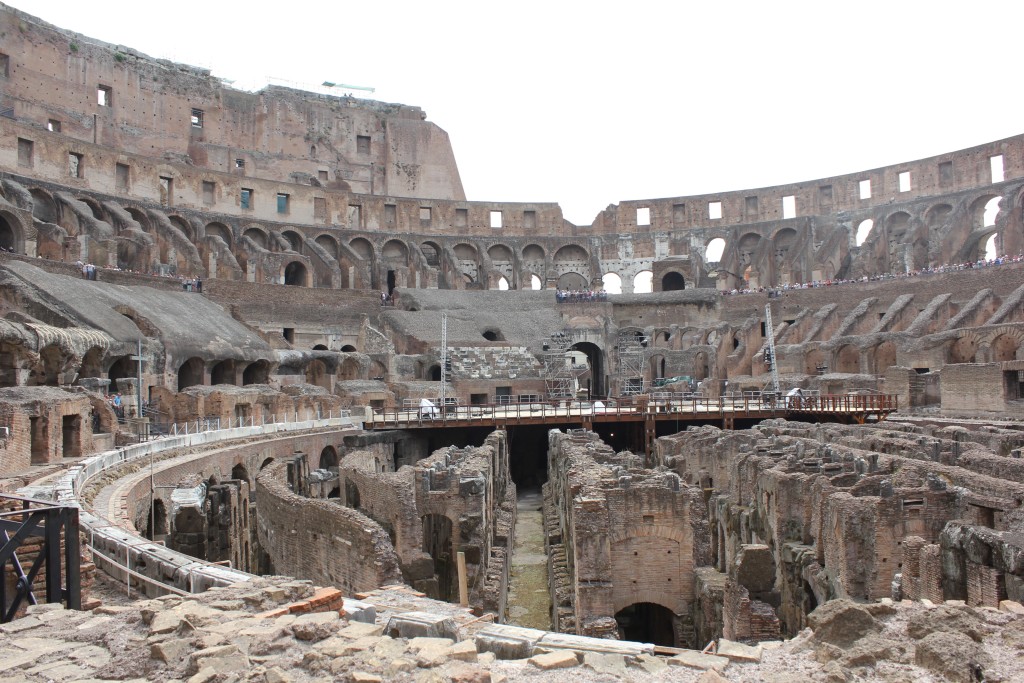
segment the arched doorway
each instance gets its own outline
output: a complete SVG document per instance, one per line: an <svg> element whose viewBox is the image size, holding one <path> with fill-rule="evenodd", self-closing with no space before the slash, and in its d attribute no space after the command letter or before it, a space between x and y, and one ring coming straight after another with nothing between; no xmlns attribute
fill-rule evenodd
<svg viewBox="0 0 1024 683"><path fill-rule="evenodd" d="M235 365L233 360L228 359L217 363L211 370L211 384L216 385L224 384L233 385L236 383L236 378Z"/></svg>
<svg viewBox="0 0 1024 683"><path fill-rule="evenodd" d="M264 384L268 383L269 375L269 363L264 360L258 360L248 365L243 372L243 385L258 384Z"/></svg>
<svg viewBox="0 0 1024 683"><path fill-rule="evenodd" d="M615 614L620 639L670 647L678 646L675 635L674 623L675 617L672 611L665 607L655 603L641 602L627 606Z"/></svg>
<svg viewBox="0 0 1024 683"><path fill-rule="evenodd" d="M560 290L586 290L589 288L586 278L579 273L573 272L569 272L562 275L557 282L556 288Z"/></svg>
<svg viewBox="0 0 1024 683"><path fill-rule="evenodd" d="M293 261L286 266L284 272L284 285L307 287L307 271L305 267L301 262Z"/></svg>
<svg viewBox="0 0 1024 683"><path fill-rule="evenodd" d="M131 360L131 357L126 355L119 358L112 364L108 372L109 386L109 391L112 393L117 391L117 380L124 378L130 378L135 377L135 362Z"/></svg>
<svg viewBox="0 0 1024 683"><path fill-rule="evenodd" d="M685 281L683 276L680 273L672 271L665 274L662 280L662 291L676 291L685 289Z"/></svg>
<svg viewBox="0 0 1024 683"><path fill-rule="evenodd" d="M0 214L0 249L13 252L20 252L17 234L11 222L2 214Z"/></svg>
<svg viewBox="0 0 1024 683"><path fill-rule="evenodd" d="M315 359L307 366L306 375L306 383L322 387L329 390L331 389L330 382L330 378L327 373L325 364L320 359Z"/></svg>
<svg viewBox="0 0 1024 683"><path fill-rule="evenodd" d="M190 386L202 385L204 377L204 363L202 359L197 357L193 357L184 362L180 367L178 373L178 392Z"/></svg>
<svg viewBox="0 0 1024 683"><path fill-rule="evenodd" d="M1018 345L1018 340L1013 336L1009 334L1001 334L994 339L991 345L992 355L992 361L996 362L1011 361L1016 360Z"/></svg>
<svg viewBox="0 0 1024 683"><path fill-rule="evenodd" d="M326 446L320 453L318 468L323 470L334 469L338 468L338 455L336 449L332 446Z"/></svg>
<svg viewBox="0 0 1024 683"><path fill-rule="evenodd" d="M578 342L571 347L570 351L579 351L586 355L589 368L589 377L583 376L580 388L588 388L589 396L593 398L606 396L607 388L604 374L603 352L598 346L590 342Z"/></svg>

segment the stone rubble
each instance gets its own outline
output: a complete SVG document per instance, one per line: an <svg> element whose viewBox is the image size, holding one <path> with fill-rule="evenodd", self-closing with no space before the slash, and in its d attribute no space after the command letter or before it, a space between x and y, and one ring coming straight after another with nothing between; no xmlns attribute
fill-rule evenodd
<svg viewBox="0 0 1024 683"><path fill-rule="evenodd" d="M935 605L906 601L862 605L843 600L829 601L812 614L811 626L793 640L753 645L719 639L716 652L663 649L658 657L650 645L555 634L492 623L456 606L432 601L407 588L392 586L364 595L365 602L346 601L339 591L281 577L266 577L193 596L170 596L120 605L102 605L91 611L67 611L58 605L30 606L25 616L0 627L0 683L91 683L98 680L163 681L170 683L302 683L310 681L448 683L500 683L504 681L670 681L731 682L964 681L1008 682L1024 678L1024 615L1016 602L1001 609L973 608L956 601Z"/></svg>

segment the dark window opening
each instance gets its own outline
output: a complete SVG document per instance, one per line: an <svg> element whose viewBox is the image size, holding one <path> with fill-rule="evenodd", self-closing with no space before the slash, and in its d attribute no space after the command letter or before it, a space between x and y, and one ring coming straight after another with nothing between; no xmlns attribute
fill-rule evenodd
<svg viewBox="0 0 1024 683"><path fill-rule="evenodd" d="M61 121L54 119L49 119L47 124L47 128L50 132L61 133Z"/></svg>
<svg viewBox="0 0 1024 683"><path fill-rule="evenodd" d="M240 192L240 209L253 209L253 190L246 188L242 188Z"/></svg>
<svg viewBox="0 0 1024 683"><path fill-rule="evenodd" d="M396 284L396 275L394 270L389 270L387 273L387 289L389 295L393 294Z"/></svg>
<svg viewBox="0 0 1024 683"><path fill-rule="evenodd" d="M235 168L238 169L244 169L245 167L245 160L242 158L236 158L235 161Z"/></svg>
<svg viewBox="0 0 1024 683"><path fill-rule="evenodd" d="M31 167L33 164L33 159L34 145L33 141L21 138L18 138L18 165L21 166Z"/></svg>
<svg viewBox="0 0 1024 683"><path fill-rule="evenodd" d="M470 405L485 405L489 403L489 395L485 393L470 393Z"/></svg>
<svg viewBox="0 0 1024 683"><path fill-rule="evenodd" d="M290 343L294 343L294 328L284 328L282 333L285 340Z"/></svg>
<svg viewBox="0 0 1024 683"><path fill-rule="evenodd" d="M650 643L663 646L672 647L678 646L675 635L674 622L674 615L668 608L652 603L637 603L620 610L615 616L620 637L625 640Z"/></svg>
<svg viewBox="0 0 1024 683"><path fill-rule="evenodd" d="M192 128L203 128L204 120L204 113L202 109L192 108L190 120Z"/></svg>
<svg viewBox="0 0 1024 683"><path fill-rule="evenodd" d="M677 291L685 289L685 281L683 275L677 272L670 272L663 275L662 286L662 291Z"/></svg>

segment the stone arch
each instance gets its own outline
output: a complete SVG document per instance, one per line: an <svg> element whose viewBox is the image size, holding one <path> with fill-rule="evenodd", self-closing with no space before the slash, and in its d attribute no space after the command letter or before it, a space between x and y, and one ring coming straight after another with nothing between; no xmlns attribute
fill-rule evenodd
<svg viewBox="0 0 1024 683"><path fill-rule="evenodd" d="M233 241L230 229L225 224L215 221L208 223L205 227L205 232L206 236L216 236L221 238L230 249L233 245Z"/></svg>
<svg viewBox="0 0 1024 683"><path fill-rule="evenodd" d="M602 284L603 290L609 294L622 294L622 283L621 278L616 272L607 272L602 277Z"/></svg>
<svg viewBox="0 0 1024 683"><path fill-rule="evenodd" d="M589 261L589 252L583 247L577 244L566 244L557 250L552 261L557 265L561 264L584 265Z"/></svg>
<svg viewBox="0 0 1024 683"><path fill-rule="evenodd" d="M381 259L406 264L408 260L408 248L404 241L396 239L389 239L383 246L381 250Z"/></svg>
<svg viewBox="0 0 1024 683"><path fill-rule="evenodd" d="M331 386L330 378L327 372L325 363L319 359L313 359L307 366L305 375L305 379L307 384L315 385L330 390Z"/></svg>
<svg viewBox="0 0 1024 683"><path fill-rule="evenodd" d="M637 272L633 279L633 289L634 293L651 293L653 290L653 272L647 269Z"/></svg>
<svg viewBox="0 0 1024 683"><path fill-rule="evenodd" d="M351 344L347 344L342 346L340 350L341 352L350 353L357 352L357 348Z"/></svg>
<svg viewBox="0 0 1024 683"><path fill-rule="evenodd" d="M65 353L55 344L50 344L39 350L39 360L32 368L27 382L28 386L59 386L65 362Z"/></svg>
<svg viewBox="0 0 1024 683"><path fill-rule="evenodd" d="M721 261L726 245L726 241L721 237L715 237L707 242L704 251L704 258L706 263L717 263Z"/></svg>
<svg viewBox="0 0 1024 683"><path fill-rule="evenodd" d="M953 207L947 203L940 203L933 206L926 210L924 216L926 225L930 228L938 228L944 223L953 211Z"/></svg>
<svg viewBox="0 0 1024 683"><path fill-rule="evenodd" d="M82 195L78 195L75 199L88 206L93 217L97 220L106 222L107 218L106 213L98 201L90 197Z"/></svg>
<svg viewBox="0 0 1024 683"><path fill-rule="evenodd" d="M79 373L79 378L99 378L103 375L102 366L103 357L105 352L104 347L95 346L88 349L83 356L80 366Z"/></svg>
<svg viewBox="0 0 1024 683"><path fill-rule="evenodd" d="M436 268L440 266L440 260L441 248L437 243L430 241L425 241L420 246L420 250L427 265L431 267Z"/></svg>
<svg viewBox="0 0 1024 683"><path fill-rule="evenodd" d="M641 598L637 593L632 596L636 600L616 611L614 616L620 637L625 640L632 640L651 643L656 646L675 647L679 645L674 628L675 613L673 609L661 604L662 598L657 591L645 591Z"/></svg>
<svg viewBox="0 0 1024 683"><path fill-rule="evenodd" d="M307 268L301 261L294 260L287 263L282 269L282 278L283 284L290 286L309 287L309 276Z"/></svg>
<svg viewBox="0 0 1024 683"><path fill-rule="evenodd" d="M980 345L978 337L973 332L959 337L951 343L948 349L947 362L951 364L976 363L977 352Z"/></svg>
<svg viewBox="0 0 1024 683"><path fill-rule="evenodd" d="M372 243L368 240L362 237L358 237L351 240L349 243L351 249L364 260L373 260L375 252Z"/></svg>
<svg viewBox="0 0 1024 683"><path fill-rule="evenodd" d="M205 365L203 360L198 357L192 357L181 364L178 369L178 392L191 386L198 386L204 384L204 375Z"/></svg>
<svg viewBox="0 0 1024 683"><path fill-rule="evenodd" d="M814 348L807 351L804 356L804 370L805 374L812 375L819 374L821 368L828 369L825 363L825 356L823 351L819 348Z"/></svg>
<svg viewBox="0 0 1024 683"><path fill-rule="evenodd" d="M326 470L338 467L339 459L337 451L333 446L329 445L322 449L319 458L318 469Z"/></svg>
<svg viewBox="0 0 1024 683"><path fill-rule="evenodd" d="M505 262L512 263L514 259L513 253L510 247L499 243L500 244L495 244L488 248L487 253L491 260L497 262Z"/></svg>
<svg viewBox="0 0 1024 683"><path fill-rule="evenodd" d="M352 358L345 358L339 366L337 374L339 380L354 380L363 379L362 375L360 365L356 359Z"/></svg>
<svg viewBox="0 0 1024 683"><path fill-rule="evenodd" d="M230 359L225 359L215 364L211 369L211 385L236 385L236 373L234 360Z"/></svg>
<svg viewBox="0 0 1024 683"><path fill-rule="evenodd" d="M315 238L315 242L330 255L335 259L337 259L339 255L339 246L337 241L333 236L326 234L321 234Z"/></svg>
<svg viewBox="0 0 1024 683"><path fill-rule="evenodd" d="M265 384L269 383L270 366L268 361L261 359L247 365L243 372L243 385L260 384Z"/></svg>
<svg viewBox="0 0 1024 683"><path fill-rule="evenodd" d="M243 463L239 462L232 467L231 474L231 479L239 481L243 481L251 484L251 480L247 468Z"/></svg>
<svg viewBox="0 0 1024 683"><path fill-rule="evenodd" d="M710 373L709 362L709 358L706 351L699 351L694 355L693 366L693 379L696 381L701 381L707 378Z"/></svg>
<svg viewBox="0 0 1024 683"><path fill-rule="evenodd" d="M152 233L152 226L150 217L143 209L136 207L131 206L125 207L125 211L138 223L143 231L148 233Z"/></svg>
<svg viewBox="0 0 1024 683"><path fill-rule="evenodd" d="M842 346L836 350L834 358L834 371L843 373L856 374L860 373L860 350L855 346L851 344L847 344Z"/></svg>
<svg viewBox="0 0 1024 683"><path fill-rule="evenodd" d="M863 220L858 223L854 236L855 240L855 246L861 247L871 234L874 227L874 220L869 218Z"/></svg>
<svg viewBox="0 0 1024 683"><path fill-rule="evenodd" d="M131 355L124 355L112 361L108 369L107 374L109 381L109 392L117 392L117 380L125 378L132 378L136 376L135 362L131 360Z"/></svg>
<svg viewBox="0 0 1024 683"><path fill-rule="evenodd" d="M584 290L588 289L588 284L587 280L582 274L575 272L567 272L560 276L555 287L560 290Z"/></svg>
<svg viewBox="0 0 1024 683"><path fill-rule="evenodd" d="M370 371L370 379L382 379L386 377L387 373L387 368L379 361L375 360L371 362L369 373Z"/></svg>
<svg viewBox="0 0 1024 683"><path fill-rule="evenodd" d="M543 247L537 244L533 243L523 248L522 257L524 261L544 261L546 257L546 253Z"/></svg>
<svg viewBox="0 0 1024 683"><path fill-rule="evenodd" d="M302 253L303 241L304 243L303 236L295 230L284 230L282 235L289 245L291 251L298 253Z"/></svg>
<svg viewBox="0 0 1024 683"><path fill-rule="evenodd" d="M877 375L883 375L888 368L897 364L897 349L895 344L892 340L887 340L877 345L872 354L873 360L875 367L873 372Z"/></svg>
<svg viewBox="0 0 1024 683"><path fill-rule="evenodd" d="M21 228L21 223L16 219L14 215L4 211L0 211L0 248L19 253L24 253L24 234Z"/></svg>
<svg viewBox="0 0 1024 683"><path fill-rule="evenodd" d="M1000 362L1017 360L1022 345L1021 334L1015 331L1008 331L997 335L993 339L990 346L991 350L991 360L994 362Z"/></svg>
<svg viewBox="0 0 1024 683"><path fill-rule="evenodd" d="M57 205L50 193L40 188L33 188L29 190L32 200L32 214L34 218L43 222L55 224L59 224L60 214Z"/></svg>
<svg viewBox="0 0 1024 683"><path fill-rule="evenodd" d="M685 289L685 279L682 274L676 271L669 271L663 275L661 283L661 291L679 291Z"/></svg>
<svg viewBox="0 0 1024 683"><path fill-rule="evenodd" d="M737 250L740 263L744 266L752 265L756 253L760 247L762 239L761 235L757 233L751 232L743 235L737 242Z"/></svg>
<svg viewBox="0 0 1024 683"><path fill-rule="evenodd" d="M456 257L461 260L469 260L476 261L478 257L478 253L476 248L472 245L464 242L455 245L453 249Z"/></svg>
<svg viewBox="0 0 1024 683"><path fill-rule="evenodd" d="M260 226L247 226L243 232L243 236L248 238L258 247L265 250L268 249L269 240L268 233Z"/></svg>
<svg viewBox="0 0 1024 683"><path fill-rule="evenodd" d="M181 216L176 214L169 214L167 217L170 223L183 233L189 241L195 243L196 239L195 233L193 228L188 220Z"/></svg>
<svg viewBox="0 0 1024 683"><path fill-rule="evenodd" d="M664 355L659 354L651 356L649 360L650 372L650 376L652 380L665 378L666 374L666 359Z"/></svg>

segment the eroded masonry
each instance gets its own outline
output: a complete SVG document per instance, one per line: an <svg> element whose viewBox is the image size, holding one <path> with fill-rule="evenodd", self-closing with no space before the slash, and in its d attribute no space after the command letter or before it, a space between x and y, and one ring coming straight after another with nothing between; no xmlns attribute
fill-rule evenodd
<svg viewBox="0 0 1024 683"><path fill-rule="evenodd" d="M1024 600L1024 135L902 164L789 185L613 204L587 225L571 225L556 204L467 201L448 137L416 107L274 87L240 92L201 69L159 60L55 27L0 5L0 490L78 503L96 567L153 596L168 586L191 593L257 574L288 574L364 598L383 586L404 585L440 603L464 603L478 618L506 623L539 608L550 631L697 649L718 638L754 643L796 636L829 600L961 600L977 608ZM537 558L515 557L517 532L537 548ZM18 577L4 566L10 596Z"/></svg>

